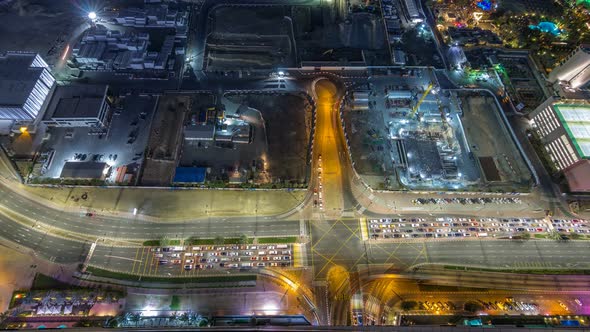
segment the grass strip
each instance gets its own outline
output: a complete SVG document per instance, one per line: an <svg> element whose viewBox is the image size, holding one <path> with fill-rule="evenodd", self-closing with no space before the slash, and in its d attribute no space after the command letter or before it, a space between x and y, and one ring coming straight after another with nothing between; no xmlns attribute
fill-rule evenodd
<svg viewBox="0 0 590 332"><path fill-rule="evenodd" d="M259 238L257 243L262 244L285 244L296 243L298 239L297 237L293 236L289 237L279 237Z"/></svg>
<svg viewBox="0 0 590 332"><path fill-rule="evenodd" d="M526 269L501 269L481 268L458 266L444 266L444 269L450 270L467 271L497 272L504 273L528 274L547 275L590 275L590 270L578 269Z"/></svg>
<svg viewBox="0 0 590 332"><path fill-rule="evenodd" d="M89 265L86 271L94 276L120 280L133 281L149 282L172 283L176 284L193 283L225 283L232 282L255 281L257 277L254 275L238 275L218 276L196 277L166 277L144 276L135 275L119 272L112 271L90 266Z"/></svg>

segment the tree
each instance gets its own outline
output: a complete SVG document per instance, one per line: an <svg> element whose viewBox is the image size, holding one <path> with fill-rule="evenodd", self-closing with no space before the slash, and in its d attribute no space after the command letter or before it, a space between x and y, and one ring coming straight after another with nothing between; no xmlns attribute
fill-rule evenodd
<svg viewBox="0 0 590 332"><path fill-rule="evenodd" d="M177 321L179 318L179 316L177 312L176 311L172 313L168 320L169 320L169 322L173 325L175 325Z"/></svg>
<svg viewBox="0 0 590 332"><path fill-rule="evenodd" d="M401 304L401 309L404 311L408 311L413 310L417 307L417 303L414 301L403 301Z"/></svg>
<svg viewBox="0 0 590 332"><path fill-rule="evenodd" d="M472 313L474 313L483 310L483 306L479 303L474 301L469 301L464 304L464 310L469 312Z"/></svg>
<svg viewBox="0 0 590 332"><path fill-rule="evenodd" d="M188 323L190 319L189 314L186 312L184 312L179 318L179 319L183 324L184 325L188 324Z"/></svg>
<svg viewBox="0 0 590 332"><path fill-rule="evenodd" d="M141 313L132 313L130 317L130 321L135 323L136 326L138 326L138 324L141 320Z"/></svg>
<svg viewBox="0 0 590 332"><path fill-rule="evenodd" d="M162 236L162 238L160 240L160 246L168 246L170 243L170 239L166 236Z"/></svg>
<svg viewBox="0 0 590 332"><path fill-rule="evenodd" d="M242 234L239 239L239 244L247 244L248 242L248 237L244 234Z"/></svg>
<svg viewBox="0 0 590 332"><path fill-rule="evenodd" d="M219 235L215 237L214 242L216 245L220 245L224 244L224 237Z"/></svg>
<svg viewBox="0 0 590 332"><path fill-rule="evenodd" d="M574 233L570 233L569 236L570 239L575 240L580 239L581 237L579 233L573 232Z"/></svg>
<svg viewBox="0 0 590 332"><path fill-rule="evenodd" d="M520 235L520 237L524 240L529 240L531 238L531 234L528 232L522 232Z"/></svg>

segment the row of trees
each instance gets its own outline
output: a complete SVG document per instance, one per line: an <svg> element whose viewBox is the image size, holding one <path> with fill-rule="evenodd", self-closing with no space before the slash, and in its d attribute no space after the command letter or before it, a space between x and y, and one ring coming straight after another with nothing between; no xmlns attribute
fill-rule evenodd
<svg viewBox="0 0 590 332"><path fill-rule="evenodd" d="M189 311L181 314L174 312L169 316L163 319L166 320L163 326L192 326L205 327L209 325L209 320L199 314ZM129 312L108 321L108 326L113 327L138 326L141 321L145 319L151 319L148 317L143 317L141 312ZM162 324L161 319L159 324Z"/></svg>
<svg viewBox="0 0 590 332"><path fill-rule="evenodd" d="M226 242L233 242L230 244L248 244L250 240L245 234L242 234L238 237L226 238L220 235L216 236L213 240L213 244L218 245L229 244ZM164 235L159 241L159 243L153 243L153 245L166 246L180 245L182 240L176 239L172 239ZM190 244L198 244L199 240L197 237L190 237L186 242Z"/></svg>

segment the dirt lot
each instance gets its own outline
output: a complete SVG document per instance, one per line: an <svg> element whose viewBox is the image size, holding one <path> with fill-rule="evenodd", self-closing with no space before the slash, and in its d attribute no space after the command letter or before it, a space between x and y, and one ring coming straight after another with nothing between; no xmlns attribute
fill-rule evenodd
<svg viewBox="0 0 590 332"><path fill-rule="evenodd" d="M391 144L386 138L388 133L380 127L376 126L377 123L383 123L383 117L381 112L359 111L348 111L344 113L347 134L350 139L350 143L356 170L361 174L366 175L382 176L386 175L382 166L386 166L387 174L391 174L394 172L391 162L384 160L385 155L384 150L389 150Z"/></svg>
<svg viewBox="0 0 590 332"><path fill-rule="evenodd" d="M507 185L527 185L531 179L531 175L513 141L509 133L502 122L497 108L493 99L490 97L471 96L473 97L461 97L462 104L464 115L462 119L466 135L472 150L477 158L486 157L492 157L502 182Z"/></svg>
<svg viewBox="0 0 590 332"><path fill-rule="evenodd" d="M291 66L295 64L295 51L292 44L293 36L290 21L286 18L287 12L283 7L255 7L223 6L214 10L211 14L212 19L210 28L211 32L207 40L207 68L217 67L226 69L231 68L265 68L271 66Z"/></svg>
<svg viewBox="0 0 590 332"><path fill-rule="evenodd" d="M190 109L191 103L191 97L184 95L161 96L153 121L148 142L146 157L146 162L141 181L141 185L160 185L165 186L169 185L176 165L175 161L181 146L182 127L186 112Z"/></svg>
<svg viewBox="0 0 590 332"><path fill-rule="evenodd" d="M227 96L230 100L258 110L261 114L264 122L267 135L268 149L268 160L267 171L271 174L272 182L286 181L305 182L307 178L307 164L312 115L311 106L305 98L295 95L251 95Z"/></svg>

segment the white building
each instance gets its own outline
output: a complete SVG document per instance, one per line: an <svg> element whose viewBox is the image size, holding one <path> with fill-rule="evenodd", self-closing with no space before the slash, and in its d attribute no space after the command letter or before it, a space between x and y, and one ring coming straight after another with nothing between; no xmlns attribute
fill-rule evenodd
<svg viewBox="0 0 590 332"><path fill-rule="evenodd" d="M166 28L174 28L187 26L188 20L188 12L174 10L169 8L168 4L146 4L145 8L130 8L121 10L118 16L114 19L115 23L120 24L124 26L137 27Z"/></svg>
<svg viewBox="0 0 590 332"><path fill-rule="evenodd" d="M578 192L585 191L590 191L590 177L587 172L590 167L590 103L585 100L561 100L550 98L531 113L531 123L540 137L548 154L558 171L563 172L570 185L570 190Z"/></svg>
<svg viewBox="0 0 590 332"><path fill-rule="evenodd" d="M157 52L148 52L149 40L149 34L145 32L137 33L121 33L116 30L109 30L105 28L96 27L92 29L87 30L81 40L73 49L72 55L75 62L82 70L132 70L155 69L163 70L167 68L170 63L174 58L174 49L175 35L167 35L162 44L161 49Z"/></svg>
<svg viewBox="0 0 590 332"><path fill-rule="evenodd" d="M590 44L582 44L557 66L549 75L548 80L553 83L556 82L566 82L571 88L580 88L590 82Z"/></svg>
<svg viewBox="0 0 590 332"><path fill-rule="evenodd" d="M62 127L94 127L99 128L108 126L110 111L110 106L108 98L108 85L70 85L68 86L59 86L56 90L43 121L47 126Z"/></svg>
<svg viewBox="0 0 590 332"><path fill-rule="evenodd" d="M37 53L21 52L8 52L0 55L0 121L13 124L24 125L35 123L35 120L45 112L49 100L55 88L56 84L55 80L50 71L46 62Z"/></svg>

